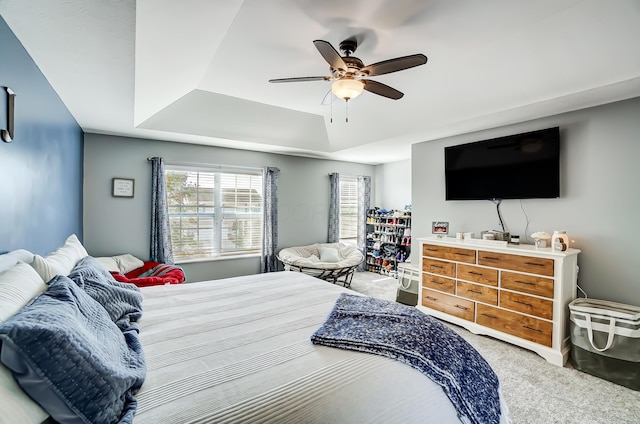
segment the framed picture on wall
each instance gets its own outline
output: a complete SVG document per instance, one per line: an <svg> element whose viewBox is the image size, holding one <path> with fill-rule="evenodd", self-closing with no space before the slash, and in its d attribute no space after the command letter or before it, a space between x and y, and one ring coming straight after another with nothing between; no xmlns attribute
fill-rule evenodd
<svg viewBox="0 0 640 424"><path fill-rule="evenodd" d="M112 178L112 197L123 197L134 198L134 186L135 182L134 179L120 178Z"/></svg>

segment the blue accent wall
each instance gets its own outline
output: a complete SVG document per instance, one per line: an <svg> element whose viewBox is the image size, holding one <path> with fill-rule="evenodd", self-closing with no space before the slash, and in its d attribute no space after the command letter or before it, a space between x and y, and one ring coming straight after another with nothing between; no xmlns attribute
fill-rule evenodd
<svg viewBox="0 0 640 424"><path fill-rule="evenodd" d="M23 248L38 254L46 254L62 244L69 235L74 233L82 240L83 141L84 137L83 131L5 21L0 16L0 129L7 129L7 94L5 87L11 88L15 93L15 127L14 140L11 144L0 140L0 252Z"/></svg>

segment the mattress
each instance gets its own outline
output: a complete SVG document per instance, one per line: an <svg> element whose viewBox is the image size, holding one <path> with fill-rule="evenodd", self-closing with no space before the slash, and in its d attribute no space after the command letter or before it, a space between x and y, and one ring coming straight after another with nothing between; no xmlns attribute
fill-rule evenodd
<svg viewBox="0 0 640 424"><path fill-rule="evenodd" d="M138 403L134 423L290 423L376 423L459 422L456 412L442 389L418 371L395 360L375 355L314 345L309 338L326 319L339 295L348 290L301 273L286 271L187 284L143 287L144 312L139 324L148 370L146 380L137 395Z"/></svg>

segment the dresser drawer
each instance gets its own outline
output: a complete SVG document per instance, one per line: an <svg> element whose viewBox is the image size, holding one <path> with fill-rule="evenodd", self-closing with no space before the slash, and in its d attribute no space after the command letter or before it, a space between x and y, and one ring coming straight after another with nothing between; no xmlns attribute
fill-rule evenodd
<svg viewBox="0 0 640 424"><path fill-rule="evenodd" d="M553 302L550 300L543 299L526 295L502 290L500 294L500 301L499 305L503 308L528 314L551 320L553 316Z"/></svg>
<svg viewBox="0 0 640 424"><path fill-rule="evenodd" d="M458 281L456 294L459 296L478 301L494 305L498 305L498 290L486 286Z"/></svg>
<svg viewBox="0 0 640 424"><path fill-rule="evenodd" d="M427 272L446 276L453 277L455 276L455 263L425 258L422 258L422 267L423 271Z"/></svg>
<svg viewBox="0 0 640 424"><path fill-rule="evenodd" d="M532 257L483 251L478 251L478 264L493 267L542 275L547 276L554 276L554 259Z"/></svg>
<svg viewBox="0 0 640 424"><path fill-rule="evenodd" d="M434 275L428 274L422 274L422 283L423 287L431 288L437 290L453 294L455 294L455 280Z"/></svg>
<svg viewBox="0 0 640 424"><path fill-rule="evenodd" d="M521 274L505 271L501 272L500 287L507 289L549 298L553 298L554 294L554 280L547 278Z"/></svg>
<svg viewBox="0 0 640 424"><path fill-rule="evenodd" d="M423 244L423 256L427 256L441 259L454 260L456 261L474 264L476 261L476 251L472 249L467 249L444 246L428 244Z"/></svg>
<svg viewBox="0 0 640 424"><path fill-rule="evenodd" d="M470 321L474 321L475 304L474 302L439 292L423 288L422 293L422 305L429 308Z"/></svg>
<svg viewBox="0 0 640 424"><path fill-rule="evenodd" d="M550 347L552 346L552 338L553 324L549 322L512 312L481 304L477 304L477 323L484 326L489 327L502 332Z"/></svg>
<svg viewBox="0 0 640 424"><path fill-rule="evenodd" d="M457 278L489 285L496 286L498 285L498 270L493 269L485 268L469 265L459 264L457 268Z"/></svg>

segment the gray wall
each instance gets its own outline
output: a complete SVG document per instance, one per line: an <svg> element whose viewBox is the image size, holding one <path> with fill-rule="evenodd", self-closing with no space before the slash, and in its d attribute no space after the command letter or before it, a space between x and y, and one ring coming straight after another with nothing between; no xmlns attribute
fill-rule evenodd
<svg viewBox="0 0 640 424"><path fill-rule="evenodd" d="M488 229L499 229L499 224L495 205L488 201L444 201L444 147L555 126L561 128L561 197L557 199L517 200L504 200L501 209L505 224L511 233L522 235L540 231L566 230L574 242L571 246L583 250L579 257L579 285L588 293L589 297L640 305L640 277L634 265L640 254L638 211L640 207L640 98L625 101L537 120L449 138L416 144L412 148L413 238L431 235L431 221L450 221L450 235L460 231L478 232Z"/></svg>
<svg viewBox="0 0 640 424"><path fill-rule="evenodd" d="M376 167L375 182L376 180L375 193L376 203L374 206L382 207L388 209L404 209L405 205L411 204L411 189L412 185L411 176L411 159L379 165Z"/></svg>
<svg viewBox="0 0 640 424"><path fill-rule="evenodd" d="M150 156L160 156L171 162L207 163L254 167L273 166L280 168L279 183L279 248L323 242L327 239L329 188L328 173L335 172L351 175L368 175L374 177L375 166L224 148L93 134L85 134L84 167L84 244L90 254L96 256L107 256L124 253L130 253L142 259L149 258L150 196L151 168L146 158ZM183 264L188 280L193 281L259 273L259 257L232 259ZM111 196L111 182L114 177L135 179L135 198L115 198Z"/></svg>

